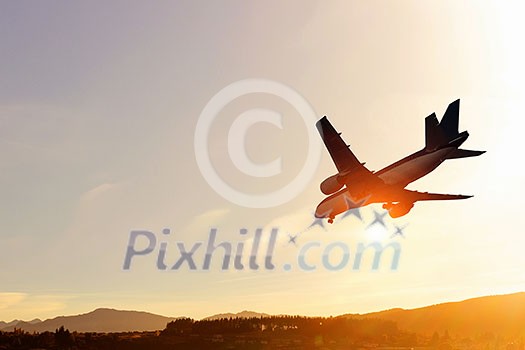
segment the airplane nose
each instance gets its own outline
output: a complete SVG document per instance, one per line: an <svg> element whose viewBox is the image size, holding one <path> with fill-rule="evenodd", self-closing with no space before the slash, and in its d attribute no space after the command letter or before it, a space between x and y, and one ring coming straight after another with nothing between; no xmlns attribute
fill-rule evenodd
<svg viewBox="0 0 525 350"><path fill-rule="evenodd" d="M330 205L330 203L323 201L317 207L315 213L315 217L318 218L326 218L332 215L333 213L333 209Z"/></svg>
<svg viewBox="0 0 525 350"><path fill-rule="evenodd" d="M359 201L351 198L349 194L345 189L335 194L324 199L317 207L315 213L315 218L333 218L338 215L348 210L356 208L361 206L367 203L367 199L363 199Z"/></svg>

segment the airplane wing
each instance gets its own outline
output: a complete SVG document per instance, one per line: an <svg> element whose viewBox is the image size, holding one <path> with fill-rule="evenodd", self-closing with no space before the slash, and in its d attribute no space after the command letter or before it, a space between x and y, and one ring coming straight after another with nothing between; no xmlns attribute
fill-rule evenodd
<svg viewBox="0 0 525 350"><path fill-rule="evenodd" d="M325 116L317 122L316 126L330 155L336 166L339 173L362 172L372 174L369 170L364 167L364 163L359 162L359 161L341 137L339 132L338 133L328 120L326 116Z"/></svg>
<svg viewBox="0 0 525 350"><path fill-rule="evenodd" d="M413 191L404 189L403 194L406 199L411 202L431 200L454 200L471 198L473 196L465 195L443 194Z"/></svg>

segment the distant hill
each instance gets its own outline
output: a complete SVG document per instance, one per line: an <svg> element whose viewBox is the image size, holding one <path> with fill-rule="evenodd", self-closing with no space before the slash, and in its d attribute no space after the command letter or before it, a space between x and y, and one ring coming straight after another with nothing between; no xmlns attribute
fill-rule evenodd
<svg viewBox="0 0 525 350"><path fill-rule="evenodd" d="M242 318L263 317L267 317L271 315L265 314L266 313L261 313L250 311L245 310L237 313L226 313L218 314L210 316L203 318L203 320L213 320L225 318Z"/></svg>
<svg viewBox="0 0 525 350"><path fill-rule="evenodd" d="M19 323L20 322L25 322L20 320L15 319L14 321L8 322L0 321L0 330L7 327L13 326ZM33 324L34 324L42 322L40 319L36 318L36 319L29 321L26 323Z"/></svg>
<svg viewBox="0 0 525 350"><path fill-rule="evenodd" d="M88 313L72 316L62 316L36 323L24 322L23 321L8 325L1 330L6 331L12 331L15 327L30 332L35 332L54 331L61 326L63 326L71 331L86 332L114 332L137 331L146 331L161 330L165 328L168 322L175 320L175 318L157 315L145 312L131 311L123 311L104 308L100 308Z"/></svg>
<svg viewBox="0 0 525 350"><path fill-rule="evenodd" d="M466 336L473 336L485 333L499 334L507 336L525 336L525 292L515 294L480 297L458 302L452 302L408 310L400 309L394 309L361 315L357 314L347 314L342 317L357 318L375 318L397 322L399 328L422 334L430 335L436 331L442 334L447 330L450 335L459 334Z"/></svg>

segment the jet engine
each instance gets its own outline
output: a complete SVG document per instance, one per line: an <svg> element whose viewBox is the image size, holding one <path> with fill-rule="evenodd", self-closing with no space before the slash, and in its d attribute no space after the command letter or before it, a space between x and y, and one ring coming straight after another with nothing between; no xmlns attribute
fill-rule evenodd
<svg viewBox="0 0 525 350"><path fill-rule="evenodd" d="M321 191L326 195L329 195L336 192L342 188L344 184L339 182L339 174L335 174L335 175L329 177L322 182L320 186Z"/></svg>
<svg viewBox="0 0 525 350"><path fill-rule="evenodd" d="M392 218L397 218L406 215L413 208L414 204L415 203L405 203L399 202L401 203L393 204L391 203L383 205L383 208L388 210L389 214Z"/></svg>

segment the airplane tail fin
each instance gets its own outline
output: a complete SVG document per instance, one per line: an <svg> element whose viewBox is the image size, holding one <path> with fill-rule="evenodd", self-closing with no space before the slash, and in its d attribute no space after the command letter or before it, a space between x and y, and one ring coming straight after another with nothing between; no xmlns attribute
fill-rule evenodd
<svg viewBox="0 0 525 350"><path fill-rule="evenodd" d="M435 113L432 114L425 118L425 149L430 150L436 149L440 145L444 144L446 140L443 130L440 128L438 120Z"/></svg>
<svg viewBox="0 0 525 350"><path fill-rule="evenodd" d="M428 150L434 150L440 147L448 145L458 147L467 139L469 135L466 131L459 133L458 129L459 121L459 113L460 99L450 103L443 117L439 123L435 113L433 113L429 116L425 118L425 138L426 144L425 148Z"/></svg>
<svg viewBox="0 0 525 350"><path fill-rule="evenodd" d="M453 138L459 134L458 130L459 118L459 114L460 100L458 99L451 103L448 107L439 125L442 129L447 138Z"/></svg>

